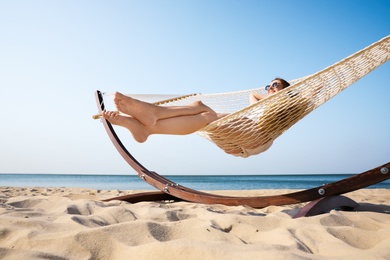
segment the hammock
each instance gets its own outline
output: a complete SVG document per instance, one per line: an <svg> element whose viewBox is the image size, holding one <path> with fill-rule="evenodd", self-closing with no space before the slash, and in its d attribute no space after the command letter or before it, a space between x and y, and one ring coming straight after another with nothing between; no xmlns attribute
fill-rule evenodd
<svg viewBox="0 0 390 260"><path fill-rule="evenodd" d="M318 72L308 76L290 81L291 86L252 105L248 106L250 93L256 92L267 95L264 88L251 89L242 91L210 94L197 94L174 97L153 103L161 106L182 105L187 105L195 101L201 101L218 113L229 113L229 115L211 123L197 132L202 136L213 142L227 153L243 157L249 156L246 151L261 146L269 147L275 139L305 116L364 76L390 59L390 35L336 63ZM150 100L153 96L128 95L143 100Z"/></svg>

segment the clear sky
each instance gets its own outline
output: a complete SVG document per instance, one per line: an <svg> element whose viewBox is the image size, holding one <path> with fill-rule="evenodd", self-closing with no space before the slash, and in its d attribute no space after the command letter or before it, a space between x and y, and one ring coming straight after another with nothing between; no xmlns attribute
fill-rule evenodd
<svg viewBox="0 0 390 260"><path fill-rule="evenodd" d="M179 0L95 1L17 1L0 0L0 84L2 105L0 135L0 173L134 174L133 170L123 160L110 141L101 123L90 118L97 112L94 93L97 89L107 92L177 94L226 92L263 86L276 76L293 79L314 73L344 58L390 34L390 1L376 0L316 0L260 0L256 1L210 0L183 1ZM387 62L300 121L274 142L273 146L265 153L245 159L229 156L208 141L195 134L188 136L153 136L144 144L136 144L127 132L119 130L126 145L138 160L148 168L161 174L263 174L302 173L358 173L388 162L390 158L390 105L390 62Z"/></svg>

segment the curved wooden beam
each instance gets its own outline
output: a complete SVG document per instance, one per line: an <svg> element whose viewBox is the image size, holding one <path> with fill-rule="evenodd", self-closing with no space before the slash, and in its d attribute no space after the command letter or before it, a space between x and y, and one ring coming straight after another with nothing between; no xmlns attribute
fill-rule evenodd
<svg viewBox="0 0 390 260"><path fill-rule="evenodd" d="M210 204L221 204L234 206L241 205L245 205L257 208L261 208L273 205L278 206L298 203L316 200L322 198L345 193L360 189L383 181L390 178L390 162L365 172L333 183L301 191L279 195L269 196L245 197L237 197L212 194L191 189L170 181L157 173L149 170L136 160L130 153L122 143L111 124L107 120L102 119L105 128L111 140L118 151L124 159L138 174L138 176L152 186L165 193L182 200L199 203ZM97 90L96 96L99 112L105 111L103 96L101 92Z"/></svg>

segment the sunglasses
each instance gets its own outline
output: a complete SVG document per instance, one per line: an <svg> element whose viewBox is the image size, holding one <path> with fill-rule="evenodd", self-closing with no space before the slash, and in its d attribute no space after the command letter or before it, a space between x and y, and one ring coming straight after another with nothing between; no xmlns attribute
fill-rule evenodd
<svg viewBox="0 0 390 260"><path fill-rule="evenodd" d="M278 87L279 83L278 85L278 82L275 82L271 85L267 85L265 88L265 90L267 90L271 87L274 89Z"/></svg>

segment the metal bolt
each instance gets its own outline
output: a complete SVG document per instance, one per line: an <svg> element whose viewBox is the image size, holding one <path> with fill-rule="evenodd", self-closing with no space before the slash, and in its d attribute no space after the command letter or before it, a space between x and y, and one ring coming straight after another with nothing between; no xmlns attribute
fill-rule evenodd
<svg viewBox="0 0 390 260"><path fill-rule="evenodd" d="M143 174L139 177L143 180L145 180L145 175Z"/></svg>
<svg viewBox="0 0 390 260"><path fill-rule="evenodd" d="M163 192L169 192L169 189L167 185L166 188L165 186L163 190L165 191Z"/></svg>
<svg viewBox="0 0 390 260"><path fill-rule="evenodd" d="M321 187L318 191L319 195L321 195L321 196L325 194L325 190L322 188Z"/></svg>
<svg viewBox="0 0 390 260"><path fill-rule="evenodd" d="M389 173L389 169L386 167L382 167L380 171L381 171L382 174L388 174Z"/></svg>

